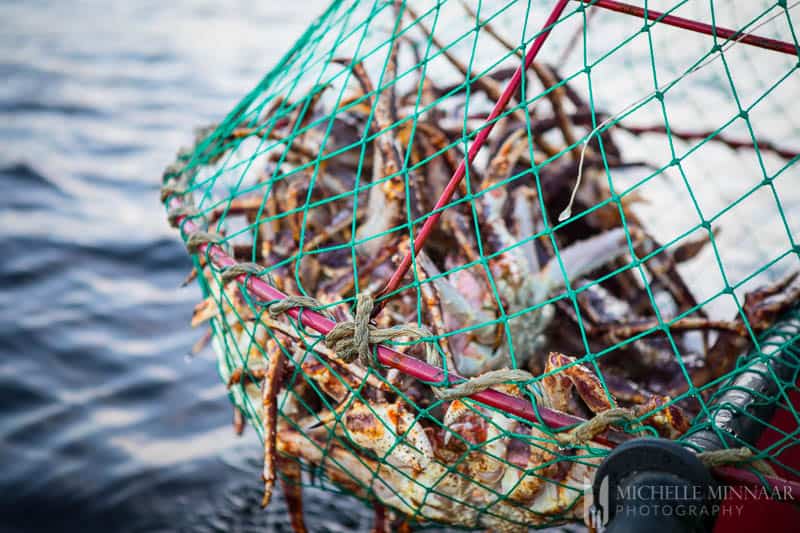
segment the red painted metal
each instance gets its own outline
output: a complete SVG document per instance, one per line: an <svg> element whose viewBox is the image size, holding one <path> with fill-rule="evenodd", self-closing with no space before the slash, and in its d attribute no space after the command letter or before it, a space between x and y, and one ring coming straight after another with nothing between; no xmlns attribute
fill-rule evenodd
<svg viewBox="0 0 800 533"><path fill-rule="evenodd" d="M730 466L725 466L721 467L714 467L713 472L714 476L717 480L732 484L759 486L763 485L761 478L757 475L747 470ZM789 494L800 495L800 482L782 477L772 476L764 476L764 480L769 483L772 487L784 489L788 489Z"/></svg>
<svg viewBox="0 0 800 533"><path fill-rule="evenodd" d="M779 483L773 483L781 496L786 496L785 500L770 500L763 497L755 498L740 494L729 493L721 505L720 512L715 523L714 533L765 530L785 531L796 530L800 520L800 509L796 504L800 496L800 477L777 464L770 462L780 477ZM794 414L800 406L800 391L794 390L788 393L788 402L794 409L778 408L769 423L769 427L764 431L756 444L756 448L762 450L767 449L785 439L785 435L796 435L800 429L800 423ZM775 455L780 463L800 471L800 446L778 446ZM719 469L714 473L720 481L741 483L742 471L728 467L724 469ZM756 475L744 472L752 478L753 485L757 483ZM771 484L773 479L767 479Z"/></svg>
<svg viewBox="0 0 800 533"><path fill-rule="evenodd" d="M543 423L551 429L556 429L584 422L582 418L552 410L540 406L535 409L530 402L492 389L488 389L468 396L474 400L536 424ZM431 382L439 382L445 380L445 374L441 369L382 345L377 345L377 360L383 365L395 368L419 380ZM287 296L258 277L243 274L236 279L245 286L250 293L265 301L282 300ZM287 311L290 316L319 333L326 334L335 326L334 322L313 310L294 308ZM731 467L717 467L712 472L719 480L732 484L761 486L761 480L749 471ZM198 253L207 253L210 260L218 269L236 264L235 260L226 253L222 247L212 244L204 244L199 247ZM599 444L612 447L633 437L619 431L609 430L592 439ZM766 477L772 486L791 491L795 494L800 494L800 482L777 477ZM191 233L200 229L195 223L184 216L179 216L177 222L184 232ZM449 375L451 385L464 378L452 372ZM180 200L174 199L169 203L172 208L181 206Z"/></svg>
<svg viewBox="0 0 800 533"><path fill-rule="evenodd" d="M445 206L450 200L465 175L468 164L472 162L483 145L496 124L495 120L505 109L514 93L518 90L521 83L523 71L528 69L540 50L549 35L553 24L557 21L567 4L569 0L559 0L556 4L545 22L542 31L534 41L526 54L524 66L518 67L472 144L468 150L467 157L462 160L457 169L444 189L432 210L433 214L427 218L415 239L413 249L408 252L401 262L384 288L376 294L376 304L373 310L372 317L376 316L385 305L386 299L379 298L395 291L411 266L413 258L423 247L429 235L438 222L444 210Z"/></svg>
<svg viewBox="0 0 800 533"><path fill-rule="evenodd" d="M792 55L798 55L798 51L794 44L777 40L739 32L719 26L715 26L689 19L672 15L665 15L661 12L650 9L646 11L642 8L613 0L579 0L592 6L651 20L691 31L708 35L717 35L720 39L733 40L757 47Z"/></svg>
<svg viewBox="0 0 800 533"><path fill-rule="evenodd" d="M470 398L536 424L543 423L549 427L555 429L584 422L584 419L542 407L534 408L529 401L508 395L492 389L488 389L469 396ZM442 382L445 378L445 374L442 370L414 357L403 354L383 345L377 345L377 358L381 364L394 368L419 380L430 382ZM271 301L283 299L287 296L260 278L243 274L238 279L252 295L264 301ZM325 335L335 326L335 322L312 310L294 308L287 311L290 316L319 333ZM222 247L212 244L205 244L199 247L199 253L207 253L212 263L220 269L237 263ZM612 446L630 438L627 434L617 431L608 431L594 439L597 443ZM176 219L184 232L191 233L200 229L193 221L182 216ZM450 384L455 384L465 378L453 372L449 372ZM178 207L182 204L176 199L171 202L170 207Z"/></svg>

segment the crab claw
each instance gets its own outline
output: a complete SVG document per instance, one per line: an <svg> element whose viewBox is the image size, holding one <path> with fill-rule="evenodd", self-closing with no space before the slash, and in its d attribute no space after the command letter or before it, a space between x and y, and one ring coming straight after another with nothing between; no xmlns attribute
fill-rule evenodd
<svg viewBox="0 0 800 533"><path fill-rule="evenodd" d="M649 415L645 422L651 424L665 437L671 439L675 439L687 431L690 426L690 418L685 411L676 405L671 403L671 398L667 396L662 396L654 395L644 404L638 405L633 409L637 416Z"/></svg>
<svg viewBox="0 0 800 533"><path fill-rule="evenodd" d="M542 389L545 399L553 408L568 413L572 389L574 389L592 412L598 413L609 409L613 406L599 378L591 371L583 366L576 363L576 359L557 352L551 352L547 358L544 376L541 381Z"/></svg>
<svg viewBox="0 0 800 533"><path fill-rule="evenodd" d="M447 407L442 424L445 431L442 445L457 454L463 453L466 448L470 448L469 457L465 462L469 476L480 484L494 485L502 478L506 470L506 458L509 439L508 435L517 422L496 410L487 408L474 403L455 400ZM512 385L507 386L501 385L497 388L514 395L519 395L518 389Z"/></svg>
<svg viewBox="0 0 800 533"><path fill-rule="evenodd" d="M543 286L550 292L562 289L566 286L566 279L575 280L582 277L627 253L628 249L626 233L624 228L616 228L581 241L576 242L558 251L558 255L550 260L537 275L544 282ZM559 262L559 257L564 269L563 274Z"/></svg>

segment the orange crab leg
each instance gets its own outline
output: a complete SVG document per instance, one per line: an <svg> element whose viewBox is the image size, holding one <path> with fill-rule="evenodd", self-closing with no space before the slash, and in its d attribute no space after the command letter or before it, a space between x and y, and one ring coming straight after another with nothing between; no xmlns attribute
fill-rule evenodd
<svg viewBox="0 0 800 533"><path fill-rule="evenodd" d="M277 394L280 387L280 377L284 363L284 358L280 346L272 340L268 347L268 364L262 387L262 399L264 426L264 463L262 476L264 483L264 493L261 506L266 507L271 499L275 480L276 454L277 399Z"/></svg>
<svg viewBox="0 0 800 533"><path fill-rule="evenodd" d="M304 521L303 512L302 484L300 463L295 459L277 456L277 466L281 474L279 478L283 494L287 504L290 523L293 533L306 533L307 531Z"/></svg>

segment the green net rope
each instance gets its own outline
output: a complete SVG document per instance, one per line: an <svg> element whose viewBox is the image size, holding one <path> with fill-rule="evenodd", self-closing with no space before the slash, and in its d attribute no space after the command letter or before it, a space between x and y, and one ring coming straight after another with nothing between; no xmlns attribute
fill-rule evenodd
<svg viewBox="0 0 800 533"><path fill-rule="evenodd" d="M794 4L781 1L718 6L713 2L659 2L657 21L615 13L588 2L568 2L538 55L451 199L439 210L433 205L486 122L488 114L532 43L543 35L543 23L556 2L334 1L292 48L222 122L198 131L196 141L166 172L163 197L191 250L205 299L195 310L194 324L207 323L232 400L267 443L266 478L278 477L291 501L300 502L299 485L321 486L383 505L408 521L511 531L581 520L586 485L609 447L593 438L564 440L570 429L525 419L469 399L440 401L432 389L448 384L450 372L473 378L501 368L525 369L532 377L494 386L534 407L588 419L622 407L630 415L614 422L616 434L664 436L688 441L700 431L722 432L715 421L737 379L770 354L779 319L794 311L800 212L796 183L800 128L792 97L800 88L797 55L752 46L741 39L743 32L776 39L797 51ZM386 340L395 351L423 359L432 349L445 374L442 383L421 382L381 364L346 363L299 317L269 313L271 302L253 296L245 284L257 276L288 295L311 297L314 309L339 323L353 320L358 295L378 294L375 328L426 327L430 336ZM741 412L779 437L763 450L752 441L723 438L726 447L746 446L788 473L800 474L779 457L798 443L797 432L773 427L762 409ZM757 401L799 419L791 401L797 375L766 370L763 378L775 386ZM206 244L213 241L237 263L253 263L232 279ZM414 252L410 270L395 290L380 292L408 252ZM670 16L705 21L711 36L672 27ZM421 226L435 213L442 216L421 251L412 247ZM785 334L780 349L791 354L797 335Z"/></svg>

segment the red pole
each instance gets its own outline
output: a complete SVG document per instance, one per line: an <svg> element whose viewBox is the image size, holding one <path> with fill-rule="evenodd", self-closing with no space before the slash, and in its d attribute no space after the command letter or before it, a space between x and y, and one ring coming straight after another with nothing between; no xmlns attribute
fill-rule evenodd
<svg viewBox="0 0 800 533"><path fill-rule="evenodd" d="M740 42L746 44L791 55L798 55L798 50L793 44L777 40L740 32L718 26L714 26L689 19L672 15L665 15L661 12L649 9L645 13L645 9L613 0L579 0L585 3L597 7L642 18L647 18L651 20L691 31L708 35L716 35L722 39Z"/></svg>
<svg viewBox="0 0 800 533"><path fill-rule="evenodd" d="M491 389L487 389L469 396L470 398L536 424L543 422L549 427L555 429L584 422L581 418L542 407L534 408L529 401ZM383 365L391 367L422 381L433 382L442 382L445 378L444 371L414 357L403 354L383 345L377 345L377 359ZM264 301L284 300L285 295L274 287L258 277L242 274L237 279L252 294ZM335 326L335 322L310 309L293 308L287 311L290 316L319 333L325 335ZM235 260L227 254L223 248L214 244L204 244L199 246L198 253L207 253L211 262L220 269L236 264ZM612 446L630 438L623 432L609 431L593 439L598 443L608 446ZM191 233L200 229L195 223L184 216L179 216L177 222L184 232ZM450 383L454 384L465 378L453 372L449 372ZM170 207L179 207L182 203L175 199L170 202Z"/></svg>
<svg viewBox="0 0 800 533"><path fill-rule="evenodd" d="M433 209L433 214L427 218L414 241L413 251L409 251L403 259L384 288L379 291L376 296L376 304L372 313L373 317L377 315L385 304L386 300L379 298L395 291L412 264L413 257L423 248L426 241L442 214L444 206L448 203L466 173L467 164L471 163L495 126L495 120L504 110L513 95L518 89L521 83L523 71L528 69L549 35L553 25L557 21L567 4L569 0L558 0L543 26L543 30L534 41L526 54L524 66L518 67L481 129L470 147L466 158L462 160L460 164L441 194Z"/></svg>
<svg viewBox="0 0 800 533"><path fill-rule="evenodd" d="M534 408L529 401L490 389L467 396L471 399L536 424L543 422L552 430L584 422L584 419L540 406ZM376 345L377 360L383 365L391 367L422 381L441 382L446 378L443 370L382 345ZM236 279L251 293L265 301L285 299L284 294L260 278L243 274ZM310 309L291 308L287 313L305 325L324 335L334 327L335 323L326 317ZM717 467L711 471L717 479L732 484L761 486L761 480L749 471L732 467ZM199 246L198 253L207 253L210 260L215 266L222 268L234 265L236 261L226 253L222 247L214 244L204 244ZM595 443L612 447L633 437L617 430L609 430L593 438ZM766 476L765 479L774 487L800 495L800 483L779 477ZM184 216L180 216L175 219L184 232L191 233L200 229L195 223ZM453 372L449 372L450 384L465 379ZM173 208L182 206L180 200L174 198L169 204Z"/></svg>

